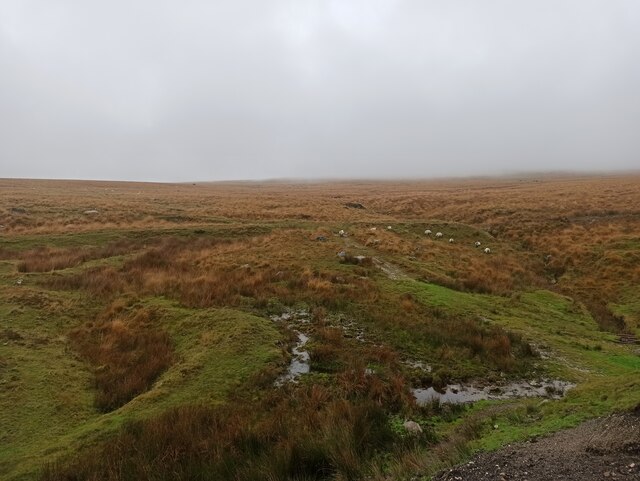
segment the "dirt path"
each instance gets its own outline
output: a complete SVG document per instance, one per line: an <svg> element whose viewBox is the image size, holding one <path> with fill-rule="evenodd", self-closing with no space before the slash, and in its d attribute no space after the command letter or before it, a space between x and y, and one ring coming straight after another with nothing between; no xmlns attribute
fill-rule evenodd
<svg viewBox="0 0 640 481"><path fill-rule="evenodd" d="M388 277L393 280L401 280L410 278L400 267L376 256L372 256L372 260L375 266L381 270ZM344 244L345 250L352 249L356 249L365 250L366 248L362 245L356 242L351 238L345 238Z"/></svg>
<svg viewBox="0 0 640 481"><path fill-rule="evenodd" d="M372 259L375 266L384 272L390 279L395 280L409 279L409 277L403 272L401 268L377 257L373 257Z"/></svg>
<svg viewBox="0 0 640 481"><path fill-rule="evenodd" d="M620 414L589 421L575 428L560 432L545 438L507 446L495 452L478 455L468 463L442 472L434 477L433 481L496 481L519 480L538 481L557 480L574 481L619 480L640 480L640 411L632 414Z"/></svg>

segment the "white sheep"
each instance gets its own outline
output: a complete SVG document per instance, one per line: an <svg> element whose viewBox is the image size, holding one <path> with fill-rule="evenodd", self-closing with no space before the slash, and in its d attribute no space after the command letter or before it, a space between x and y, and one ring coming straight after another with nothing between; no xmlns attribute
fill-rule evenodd
<svg viewBox="0 0 640 481"><path fill-rule="evenodd" d="M372 232L374 232L378 229L375 227L371 227L370 230Z"/></svg>
<svg viewBox="0 0 640 481"><path fill-rule="evenodd" d="M340 235L338 236L344 237L346 236L346 232L345 231L341 229L338 233Z"/></svg>
<svg viewBox="0 0 640 481"><path fill-rule="evenodd" d="M435 236L437 238L441 238L443 237L443 233L441 232L437 232Z"/></svg>
<svg viewBox="0 0 640 481"><path fill-rule="evenodd" d="M475 246L476 248L481 246L481 242L480 241L476 241L475 244Z"/></svg>
<svg viewBox="0 0 640 481"><path fill-rule="evenodd" d="M388 227L387 225L387 230L392 230L392 226L390 224Z"/></svg>
<svg viewBox="0 0 640 481"><path fill-rule="evenodd" d="M491 251L489 247L487 247L484 249L484 253L486 254L490 254L491 252Z"/></svg>
<svg viewBox="0 0 640 481"><path fill-rule="evenodd" d="M430 236L432 233L432 231L428 229L424 231L424 234L428 236Z"/></svg>
<svg viewBox="0 0 640 481"><path fill-rule="evenodd" d="M449 241L449 243L454 243L454 239L452 238L450 238Z"/></svg>

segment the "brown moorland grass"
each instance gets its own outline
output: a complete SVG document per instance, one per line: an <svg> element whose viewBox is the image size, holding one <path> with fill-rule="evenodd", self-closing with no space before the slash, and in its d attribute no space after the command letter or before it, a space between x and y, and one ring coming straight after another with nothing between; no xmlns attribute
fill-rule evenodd
<svg viewBox="0 0 640 481"><path fill-rule="evenodd" d="M356 221L373 222L395 221L399 219L456 222L479 226L493 234L501 236L542 235L568 223L597 223L614 219L637 218L639 212L638 175L617 176L554 177L546 176L494 179L417 181L411 182L356 182L276 183L156 184L77 181L48 181L0 179L0 188L4 195L0 222L8 232L34 233L75 232L116 227L144 228L149 226L192 225L229 219L273 220L294 219L344 223ZM349 209L344 205L353 198L360 199L366 209ZM99 214L83 214L86 209L97 209Z"/></svg>
<svg viewBox="0 0 640 481"><path fill-rule="evenodd" d="M110 411L125 404L139 394L149 389L156 378L170 366L173 360L173 348L169 336L158 327L158 314L148 309L142 308L129 311L122 302L115 302L93 320L70 332L70 337L81 356L95 367L95 382L97 390L96 405L101 411Z"/></svg>
<svg viewBox="0 0 640 481"><path fill-rule="evenodd" d="M45 479L225 479L358 479L366 475L371 458L413 445L391 421L407 414L427 422L431 414L414 406L408 384L441 387L454 380L483 377L525 376L536 358L527 340L471 314L457 315L418 302L411 294L394 291L395 276L412 278L462 291L502 296L517 303L521 291L547 289L566 294L588 308L602 328L617 332L630 328L626 319L613 313L612 307L640 284L640 176L554 177L395 182L160 184L97 182L0 180L0 257L5 281L16 291L18 278L35 303L48 289L64 296L91 299L96 306L111 306L83 325L64 333L94 371L100 409L109 412L146 390L174 362L173 347L155 312L118 301L124 297L164 298L188 308L229 307L265 315L302 305L312 311L310 352L314 383L273 392L273 367L247 398L236 397L227 406L179 406L159 417L131 424L117 435L49 469ZM340 315L350 318L366 329L367 342L359 345L334 322ZM422 372L410 381L401 360L414 356L433 364L433 372ZM444 242L423 235L426 228L445 233ZM489 256L473 246L477 239L492 250ZM390 274L378 269L376 260L388 263ZM349 262L341 263L335 254L345 250ZM349 208L348 202L360 202L365 209ZM347 230L347 238L336 235L339 229ZM429 443L431 432L417 442ZM104 258L89 267L83 263Z"/></svg>
<svg viewBox="0 0 640 481"><path fill-rule="evenodd" d="M11 257L21 259L16 268L20 272L45 272L63 269L71 267L75 267L87 261L92 260L112 257L129 253L134 250L139 243L127 240L114 241L102 247L58 248L53 248L46 246L42 246L32 249L24 251Z"/></svg>
<svg viewBox="0 0 640 481"><path fill-rule="evenodd" d="M165 296L177 299L189 307L235 306L243 304L243 299L252 298L257 306L264 306L271 299L277 298L283 304L291 304L303 296L320 304L332 305L352 298L365 298L376 295L376 288L370 279L330 269L309 269L304 259L297 259L293 256L283 257L282 253L290 250L289 241L286 235L280 234L251 238L243 241L223 242L207 239L194 241L175 238L165 238L159 244L124 262L123 267L103 266L87 269L76 274L51 276L44 281L45 286L61 289L85 289L93 295L103 297L114 297L126 291L153 296ZM246 260L254 260L253 264L241 264ZM296 231L287 231L291 236Z"/></svg>

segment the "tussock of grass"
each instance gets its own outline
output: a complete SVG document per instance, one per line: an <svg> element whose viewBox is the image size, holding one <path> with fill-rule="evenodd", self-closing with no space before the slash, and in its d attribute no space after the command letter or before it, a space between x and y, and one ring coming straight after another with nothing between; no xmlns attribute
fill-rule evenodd
<svg viewBox="0 0 640 481"><path fill-rule="evenodd" d="M136 242L125 240L120 240L98 248L85 247L77 248L62 248L40 247L33 249L20 252L17 257L21 260L16 267L19 272L45 272L63 269L77 266L90 260L112 257L127 253L133 250L136 246Z"/></svg>
<svg viewBox="0 0 640 481"><path fill-rule="evenodd" d="M122 406L139 394L149 389L158 376L170 366L173 360L173 347L169 335L159 328L159 312L141 308L132 312L124 312L124 305L111 306L94 321L90 321L70 333L70 337L83 357L94 366L96 387L98 391L96 405L101 411L109 411Z"/></svg>

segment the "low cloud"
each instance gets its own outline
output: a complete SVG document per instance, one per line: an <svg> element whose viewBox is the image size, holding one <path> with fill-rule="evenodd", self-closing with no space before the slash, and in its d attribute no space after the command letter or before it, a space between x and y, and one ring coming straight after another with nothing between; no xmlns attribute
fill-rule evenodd
<svg viewBox="0 0 640 481"><path fill-rule="evenodd" d="M90 178L173 181L294 177L421 177L488 174L524 171L637 169L640 164L640 93L640 3L634 0L498 1L326 0L206 2L193 0L181 2L139 0L132 2L4 0L0 5L0 177Z"/></svg>

